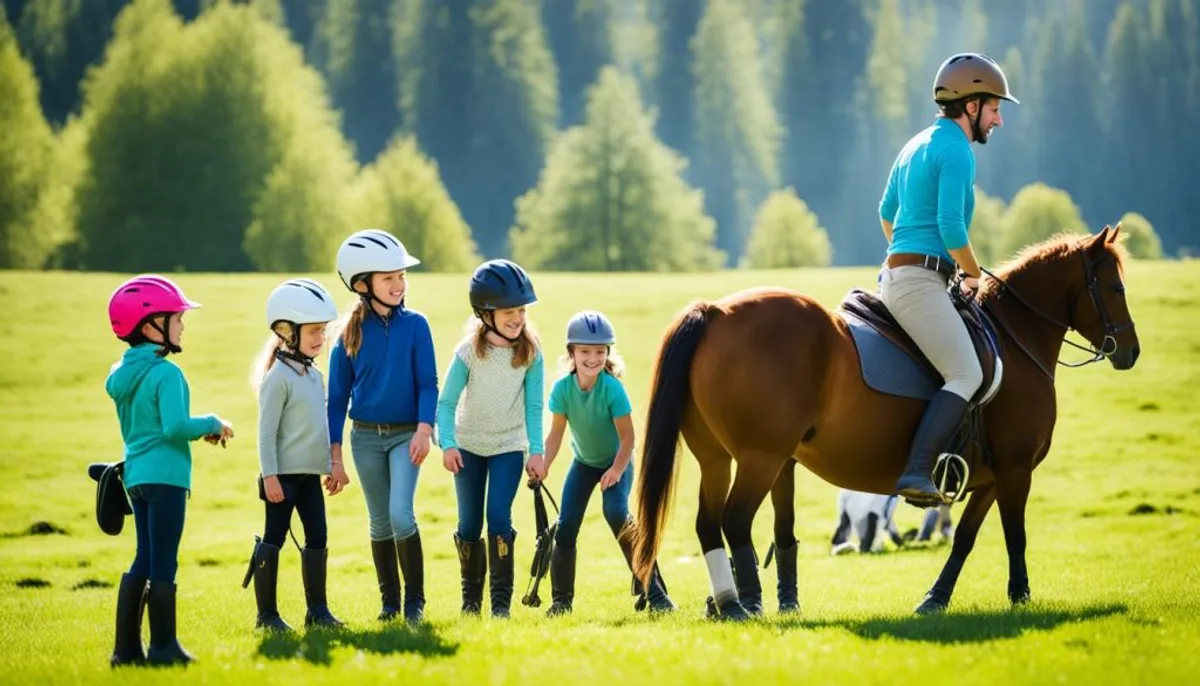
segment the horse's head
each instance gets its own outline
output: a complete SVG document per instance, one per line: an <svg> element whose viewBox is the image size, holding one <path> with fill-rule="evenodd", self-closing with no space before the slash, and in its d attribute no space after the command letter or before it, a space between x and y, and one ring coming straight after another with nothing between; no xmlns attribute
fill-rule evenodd
<svg viewBox="0 0 1200 686"><path fill-rule="evenodd" d="M1140 345L1127 303L1123 275L1124 248L1115 242L1121 229L1119 223L1114 229L1107 226L1098 234L1082 241L1078 252L1081 257L1080 274L1077 285L1072 286L1068 324L1091 343L1095 356L1107 358L1116 370L1126 370L1133 367L1140 354Z"/></svg>

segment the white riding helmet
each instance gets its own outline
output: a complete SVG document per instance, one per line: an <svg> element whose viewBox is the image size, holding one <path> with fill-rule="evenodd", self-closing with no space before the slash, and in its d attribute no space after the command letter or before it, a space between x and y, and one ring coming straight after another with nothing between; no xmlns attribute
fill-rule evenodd
<svg viewBox="0 0 1200 686"><path fill-rule="evenodd" d="M297 326L305 324L330 322L338 318L337 307L328 291L320 284L312 279L296 278L280 284L270 295L267 301L266 312L267 326L271 328L280 321L290 322Z"/></svg>
<svg viewBox="0 0 1200 686"><path fill-rule="evenodd" d="M353 288L353 282L361 275L373 272L388 272L407 269L420 263L420 260L409 254L403 244L389 233L374 228L354 233L343 242L338 251L336 259L336 266L339 276L348 289L356 293Z"/></svg>

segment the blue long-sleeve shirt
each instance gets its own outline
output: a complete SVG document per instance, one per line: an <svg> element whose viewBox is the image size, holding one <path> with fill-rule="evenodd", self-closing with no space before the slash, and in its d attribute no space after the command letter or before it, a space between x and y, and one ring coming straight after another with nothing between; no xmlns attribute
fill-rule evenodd
<svg viewBox="0 0 1200 686"><path fill-rule="evenodd" d="M937 256L952 261L949 251L965 247L968 243L967 229L973 216L974 200L975 158L970 142L958 124L951 120L942 118L909 140L896 158L879 206L880 218L893 222L893 237L887 253L918 253Z"/></svg>
<svg viewBox="0 0 1200 686"><path fill-rule="evenodd" d="M392 310L386 325L373 311L363 318L361 345L356 356L350 359L340 336L331 350L327 406L330 443L341 443L348 409L350 419L378 424L423 423L435 424L438 396L438 382L433 340L428 321L420 312L409 309Z"/></svg>

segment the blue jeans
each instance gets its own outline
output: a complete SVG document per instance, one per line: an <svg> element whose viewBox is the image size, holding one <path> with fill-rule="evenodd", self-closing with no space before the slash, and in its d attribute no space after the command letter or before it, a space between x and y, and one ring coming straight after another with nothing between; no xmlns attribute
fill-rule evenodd
<svg viewBox="0 0 1200 686"><path fill-rule="evenodd" d="M505 536L512 532L512 506L524 472L523 452L517 451L488 456L482 456L460 449L464 467L454 476L459 515L458 536L465 541L478 541L482 534L486 506L486 519L489 536Z"/></svg>
<svg viewBox="0 0 1200 686"><path fill-rule="evenodd" d="M556 546L573 549L591 496L607 469L588 466L573 459L565 479L561 500L561 507L555 541ZM629 519L628 500L633 482L633 465L631 461L616 484L602 492L603 515L614 535L618 535Z"/></svg>
<svg viewBox="0 0 1200 686"><path fill-rule="evenodd" d="M369 518L369 533L371 540L405 539L417 533L414 502L420 468L412 463L409 453L409 444L414 432L381 432L354 426L350 438L355 468L365 497Z"/></svg>
<svg viewBox="0 0 1200 686"><path fill-rule="evenodd" d="M162 484L142 484L127 489L131 501L136 531L136 554L129 571L130 576L144 577L157 582L174 583L178 567L178 551L183 531L188 493L184 488Z"/></svg>

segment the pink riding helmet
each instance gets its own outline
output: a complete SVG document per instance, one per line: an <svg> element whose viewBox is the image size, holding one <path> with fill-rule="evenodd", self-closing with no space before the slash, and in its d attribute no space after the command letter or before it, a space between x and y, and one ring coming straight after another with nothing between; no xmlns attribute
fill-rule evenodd
<svg viewBox="0 0 1200 686"><path fill-rule="evenodd" d="M135 333L146 318L156 314L171 314L183 312L201 307L199 303L189 300L175 283L168 279L158 275L149 274L138 276L126 282L116 289L110 299L108 310L113 333L119 338L124 339Z"/></svg>

